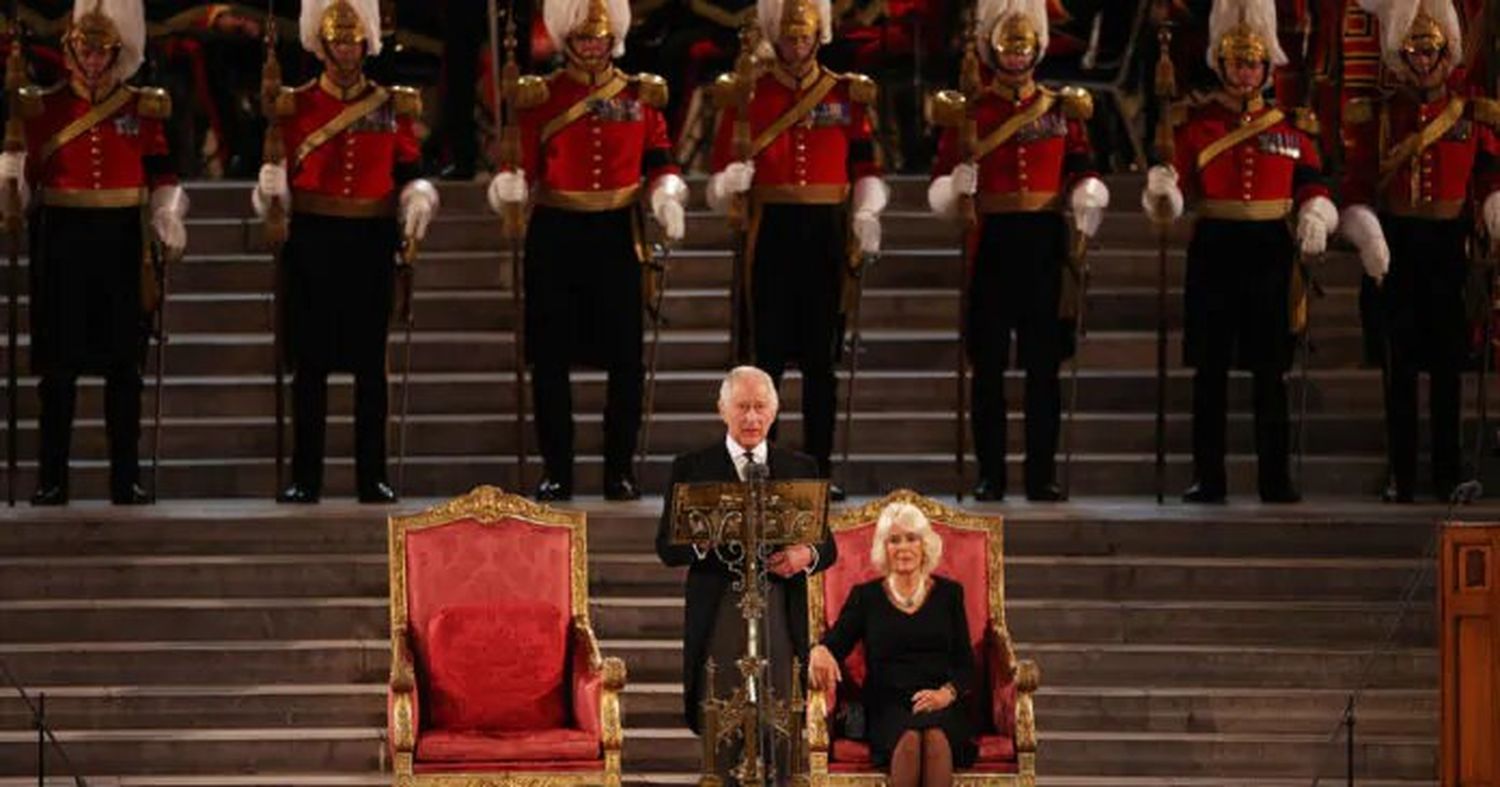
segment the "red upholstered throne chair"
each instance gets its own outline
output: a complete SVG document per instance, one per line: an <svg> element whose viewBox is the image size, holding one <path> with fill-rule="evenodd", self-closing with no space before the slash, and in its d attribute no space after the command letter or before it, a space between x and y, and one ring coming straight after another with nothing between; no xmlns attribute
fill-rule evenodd
<svg viewBox="0 0 1500 787"><path fill-rule="evenodd" d="M392 662L388 701L389 738L397 787L509 787L513 785L619 787L622 735L619 695L625 683L625 667L618 658L602 658L589 619L585 513L551 509L485 485L466 495L417 514L389 518L390 591Z"/></svg>
<svg viewBox="0 0 1500 787"><path fill-rule="evenodd" d="M881 499L836 515L829 523L837 542L839 559L827 570L810 578L809 598L810 634L816 642L834 622L852 587L880 576L869 560L878 514L891 502L909 502L922 509L943 541L943 554L935 573L963 583L971 641L976 655L976 685L969 701L980 755L972 768L955 772L955 783L963 787L1032 787L1035 783L1036 735L1032 699L1040 676L1033 661L1017 659L1005 624L1002 521L999 517L984 517L949 508L908 490L899 490ZM811 787L872 787L885 784L886 774L872 767L867 743L840 737L839 710L844 704L857 700L865 674L864 651L861 645L840 665L844 678L834 696L810 692L807 715Z"/></svg>

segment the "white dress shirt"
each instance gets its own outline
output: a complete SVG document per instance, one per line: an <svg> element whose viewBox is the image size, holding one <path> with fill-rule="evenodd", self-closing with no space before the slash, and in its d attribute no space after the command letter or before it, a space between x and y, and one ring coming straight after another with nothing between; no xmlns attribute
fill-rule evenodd
<svg viewBox="0 0 1500 787"><path fill-rule="evenodd" d="M768 461L768 443L764 440L749 450L737 443L732 436L726 433L725 444L734 466L738 477L741 482L747 481L747 469L752 457L755 463L765 465ZM803 571L810 576L819 562L819 554L815 545L807 545L811 553L811 562ZM709 551L694 543L693 549L699 559L705 559Z"/></svg>

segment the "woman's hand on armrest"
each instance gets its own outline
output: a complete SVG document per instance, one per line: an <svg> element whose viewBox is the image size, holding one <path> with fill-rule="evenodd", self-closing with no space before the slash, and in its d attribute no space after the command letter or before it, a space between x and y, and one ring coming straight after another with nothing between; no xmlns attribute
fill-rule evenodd
<svg viewBox="0 0 1500 787"><path fill-rule="evenodd" d="M841 671L837 661L828 648L820 644L813 647L809 654L809 684L812 689L818 691L823 691L835 685L841 681Z"/></svg>

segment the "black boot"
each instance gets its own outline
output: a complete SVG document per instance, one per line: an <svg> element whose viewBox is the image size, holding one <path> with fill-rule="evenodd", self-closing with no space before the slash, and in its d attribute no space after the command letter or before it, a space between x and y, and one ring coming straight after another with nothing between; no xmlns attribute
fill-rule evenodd
<svg viewBox="0 0 1500 787"><path fill-rule="evenodd" d="M358 495L359 502L369 504L390 504L398 501L398 496L394 489L384 480L380 480L367 484L360 484Z"/></svg>
<svg viewBox="0 0 1500 787"><path fill-rule="evenodd" d="M154 496L147 492L137 483L132 482L128 484L114 487L111 492L111 502L116 505L142 505L154 503Z"/></svg>
<svg viewBox="0 0 1500 787"><path fill-rule="evenodd" d="M571 483L565 483L544 477L539 483L534 494L536 500L542 502L568 501L572 499L572 488Z"/></svg>
<svg viewBox="0 0 1500 787"><path fill-rule="evenodd" d="M1203 504L1225 504L1227 496L1224 486L1219 484L1211 484L1201 481L1196 481L1182 494L1182 501L1186 503Z"/></svg>
<svg viewBox="0 0 1500 787"><path fill-rule="evenodd" d="M632 474L626 473L612 473L605 479L603 492L606 500L613 501L632 501L637 500L642 496L639 486Z"/></svg>
<svg viewBox="0 0 1500 787"><path fill-rule="evenodd" d="M37 487L31 499L32 505L40 507L47 506L58 506L67 504L69 497L68 489L65 483L43 483Z"/></svg>
<svg viewBox="0 0 1500 787"><path fill-rule="evenodd" d="M985 477L981 477L972 492L974 499L981 502L1003 502L1005 495L1005 483Z"/></svg>
<svg viewBox="0 0 1500 787"><path fill-rule="evenodd" d="M278 503L301 504L314 504L320 501L320 491L315 487L299 482L295 482L279 492L276 498Z"/></svg>
<svg viewBox="0 0 1500 787"><path fill-rule="evenodd" d="M1028 501L1035 502L1061 502L1066 500L1067 496L1060 485L1054 481L1049 481L1036 487L1028 483L1026 494Z"/></svg>

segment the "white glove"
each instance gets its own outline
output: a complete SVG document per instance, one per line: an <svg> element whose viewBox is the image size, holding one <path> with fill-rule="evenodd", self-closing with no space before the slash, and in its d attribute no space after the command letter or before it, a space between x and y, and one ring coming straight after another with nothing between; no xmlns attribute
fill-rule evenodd
<svg viewBox="0 0 1500 787"><path fill-rule="evenodd" d="M497 214L501 213L506 204L524 203L528 198L528 191L524 172L520 170L497 173L490 182L487 191L487 200L492 210Z"/></svg>
<svg viewBox="0 0 1500 787"><path fill-rule="evenodd" d="M417 179L410 182L402 189L399 200L402 224L403 237L418 242L424 239L431 221L440 205L439 193L429 180Z"/></svg>
<svg viewBox="0 0 1500 787"><path fill-rule="evenodd" d="M685 233L685 212L684 205L688 196L688 189L684 180L677 174L667 174L660 177L649 198L653 216L662 229L668 240L675 242L681 240Z"/></svg>
<svg viewBox="0 0 1500 787"><path fill-rule="evenodd" d="M726 213L731 200L734 196L749 191L754 181L755 169L753 161L738 161L729 164L720 172L710 177L706 195L710 206L715 212Z"/></svg>
<svg viewBox="0 0 1500 787"><path fill-rule="evenodd" d="M1482 210L1484 224L1492 244L1500 243L1500 191L1493 192L1484 200Z"/></svg>
<svg viewBox="0 0 1500 787"><path fill-rule="evenodd" d="M290 192L287 171L284 165L274 164L263 164L260 170L256 188L252 192L252 205L258 217L264 217L273 198L278 199L285 210L290 211Z"/></svg>
<svg viewBox="0 0 1500 787"><path fill-rule="evenodd" d="M1362 265L1366 273L1379 284L1390 270L1390 252L1381 226L1378 219L1370 207L1366 205L1353 205L1343 211L1340 223L1343 236L1353 244L1359 252Z"/></svg>
<svg viewBox="0 0 1500 787"><path fill-rule="evenodd" d="M879 252L881 244L881 227L879 216L889 202L889 187L880 178L873 176L864 176L854 184L852 198L853 222L853 232L857 239L862 254L875 254Z"/></svg>
<svg viewBox="0 0 1500 787"><path fill-rule="evenodd" d="M21 152L0 153L0 184L15 180L20 201L19 206L23 212L29 199L29 190L26 183L25 170L26 154ZM9 204L0 204L0 211L8 211ZM0 191L0 201L4 201L4 193Z"/></svg>
<svg viewBox="0 0 1500 787"><path fill-rule="evenodd" d="M1321 255L1326 251L1328 237L1338 228L1338 211L1327 197L1317 196L1305 201L1299 211L1297 229L1299 248L1305 259Z"/></svg>
<svg viewBox="0 0 1500 787"><path fill-rule="evenodd" d="M1168 221L1177 219L1182 215L1184 208L1184 198L1177 181L1177 174L1171 166L1156 165L1148 170L1146 186L1142 193L1142 205L1148 217L1155 221Z"/></svg>
<svg viewBox="0 0 1500 787"><path fill-rule="evenodd" d="M176 184L158 187L151 193L150 204L151 225L157 239L165 248L168 258L177 259L182 255L187 244L187 236L184 219L189 209L190 203L188 196L181 186Z"/></svg>
<svg viewBox="0 0 1500 787"><path fill-rule="evenodd" d="M978 172L976 164L960 163L954 167L948 175L941 176L933 180L929 187L928 194L929 206L935 215L950 217L955 214L958 201L961 196L972 196L977 192L978 180Z"/></svg>
<svg viewBox="0 0 1500 787"><path fill-rule="evenodd" d="M1096 177L1083 178L1073 189L1070 198L1070 206L1073 213L1075 227L1079 233L1086 237L1091 238L1095 236L1102 222L1103 212L1110 202L1110 192L1104 183Z"/></svg>

